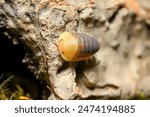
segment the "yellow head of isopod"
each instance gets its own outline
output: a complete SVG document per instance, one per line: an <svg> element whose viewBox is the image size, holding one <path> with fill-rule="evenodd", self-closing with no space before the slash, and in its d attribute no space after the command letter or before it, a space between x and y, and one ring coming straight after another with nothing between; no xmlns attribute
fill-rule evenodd
<svg viewBox="0 0 150 117"><path fill-rule="evenodd" d="M76 37L72 34L68 32L62 32L64 33L60 34L58 41L58 48L61 55L64 60L68 61L72 61L76 55L78 50L78 43Z"/></svg>

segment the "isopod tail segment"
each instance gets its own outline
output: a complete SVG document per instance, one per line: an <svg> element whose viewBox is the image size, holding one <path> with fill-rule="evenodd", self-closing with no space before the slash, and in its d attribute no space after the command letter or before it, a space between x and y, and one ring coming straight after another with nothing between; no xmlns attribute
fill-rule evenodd
<svg viewBox="0 0 150 117"><path fill-rule="evenodd" d="M96 39L95 38L83 33L78 33L62 32L64 33L60 34L58 41L58 48L61 55L64 60L72 62L70 61L82 61L91 59L96 52L100 49L100 44L98 40Z"/></svg>

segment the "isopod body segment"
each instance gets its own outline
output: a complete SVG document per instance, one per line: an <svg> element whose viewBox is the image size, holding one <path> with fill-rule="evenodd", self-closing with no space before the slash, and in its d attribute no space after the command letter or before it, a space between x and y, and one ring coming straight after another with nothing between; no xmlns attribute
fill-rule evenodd
<svg viewBox="0 0 150 117"><path fill-rule="evenodd" d="M78 33L62 32L64 33L60 34L58 41L58 48L61 55L64 60L69 61L78 61L87 60L93 57L91 56L98 51L100 47L100 44L98 40L96 39L95 38L83 33Z"/></svg>

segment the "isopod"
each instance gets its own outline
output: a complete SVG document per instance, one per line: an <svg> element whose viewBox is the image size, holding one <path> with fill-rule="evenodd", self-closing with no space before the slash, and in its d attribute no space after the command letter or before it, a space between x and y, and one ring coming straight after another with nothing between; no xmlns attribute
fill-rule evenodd
<svg viewBox="0 0 150 117"><path fill-rule="evenodd" d="M84 33L78 33L62 32L64 33L60 34L58 41L58 49L63 59L67 61L81 61L91 59L93 54L97 52L99 50L100 46L100 44L98 40L93 37L90 36Z"/></svg>

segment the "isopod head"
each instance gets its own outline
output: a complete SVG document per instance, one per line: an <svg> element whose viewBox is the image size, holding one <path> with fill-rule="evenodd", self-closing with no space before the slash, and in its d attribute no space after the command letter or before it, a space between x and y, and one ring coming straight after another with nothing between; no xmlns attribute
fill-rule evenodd
<svg viewBox="0 0 150 117"><path fill-rule="evenodd" d="M75 35L74 37L71 33L67 32L62 33L59 37L58 42L58 48L61 55L64 60L68 61L72 61L77 52L78 48L78 43L75 37Z"/></svg>

